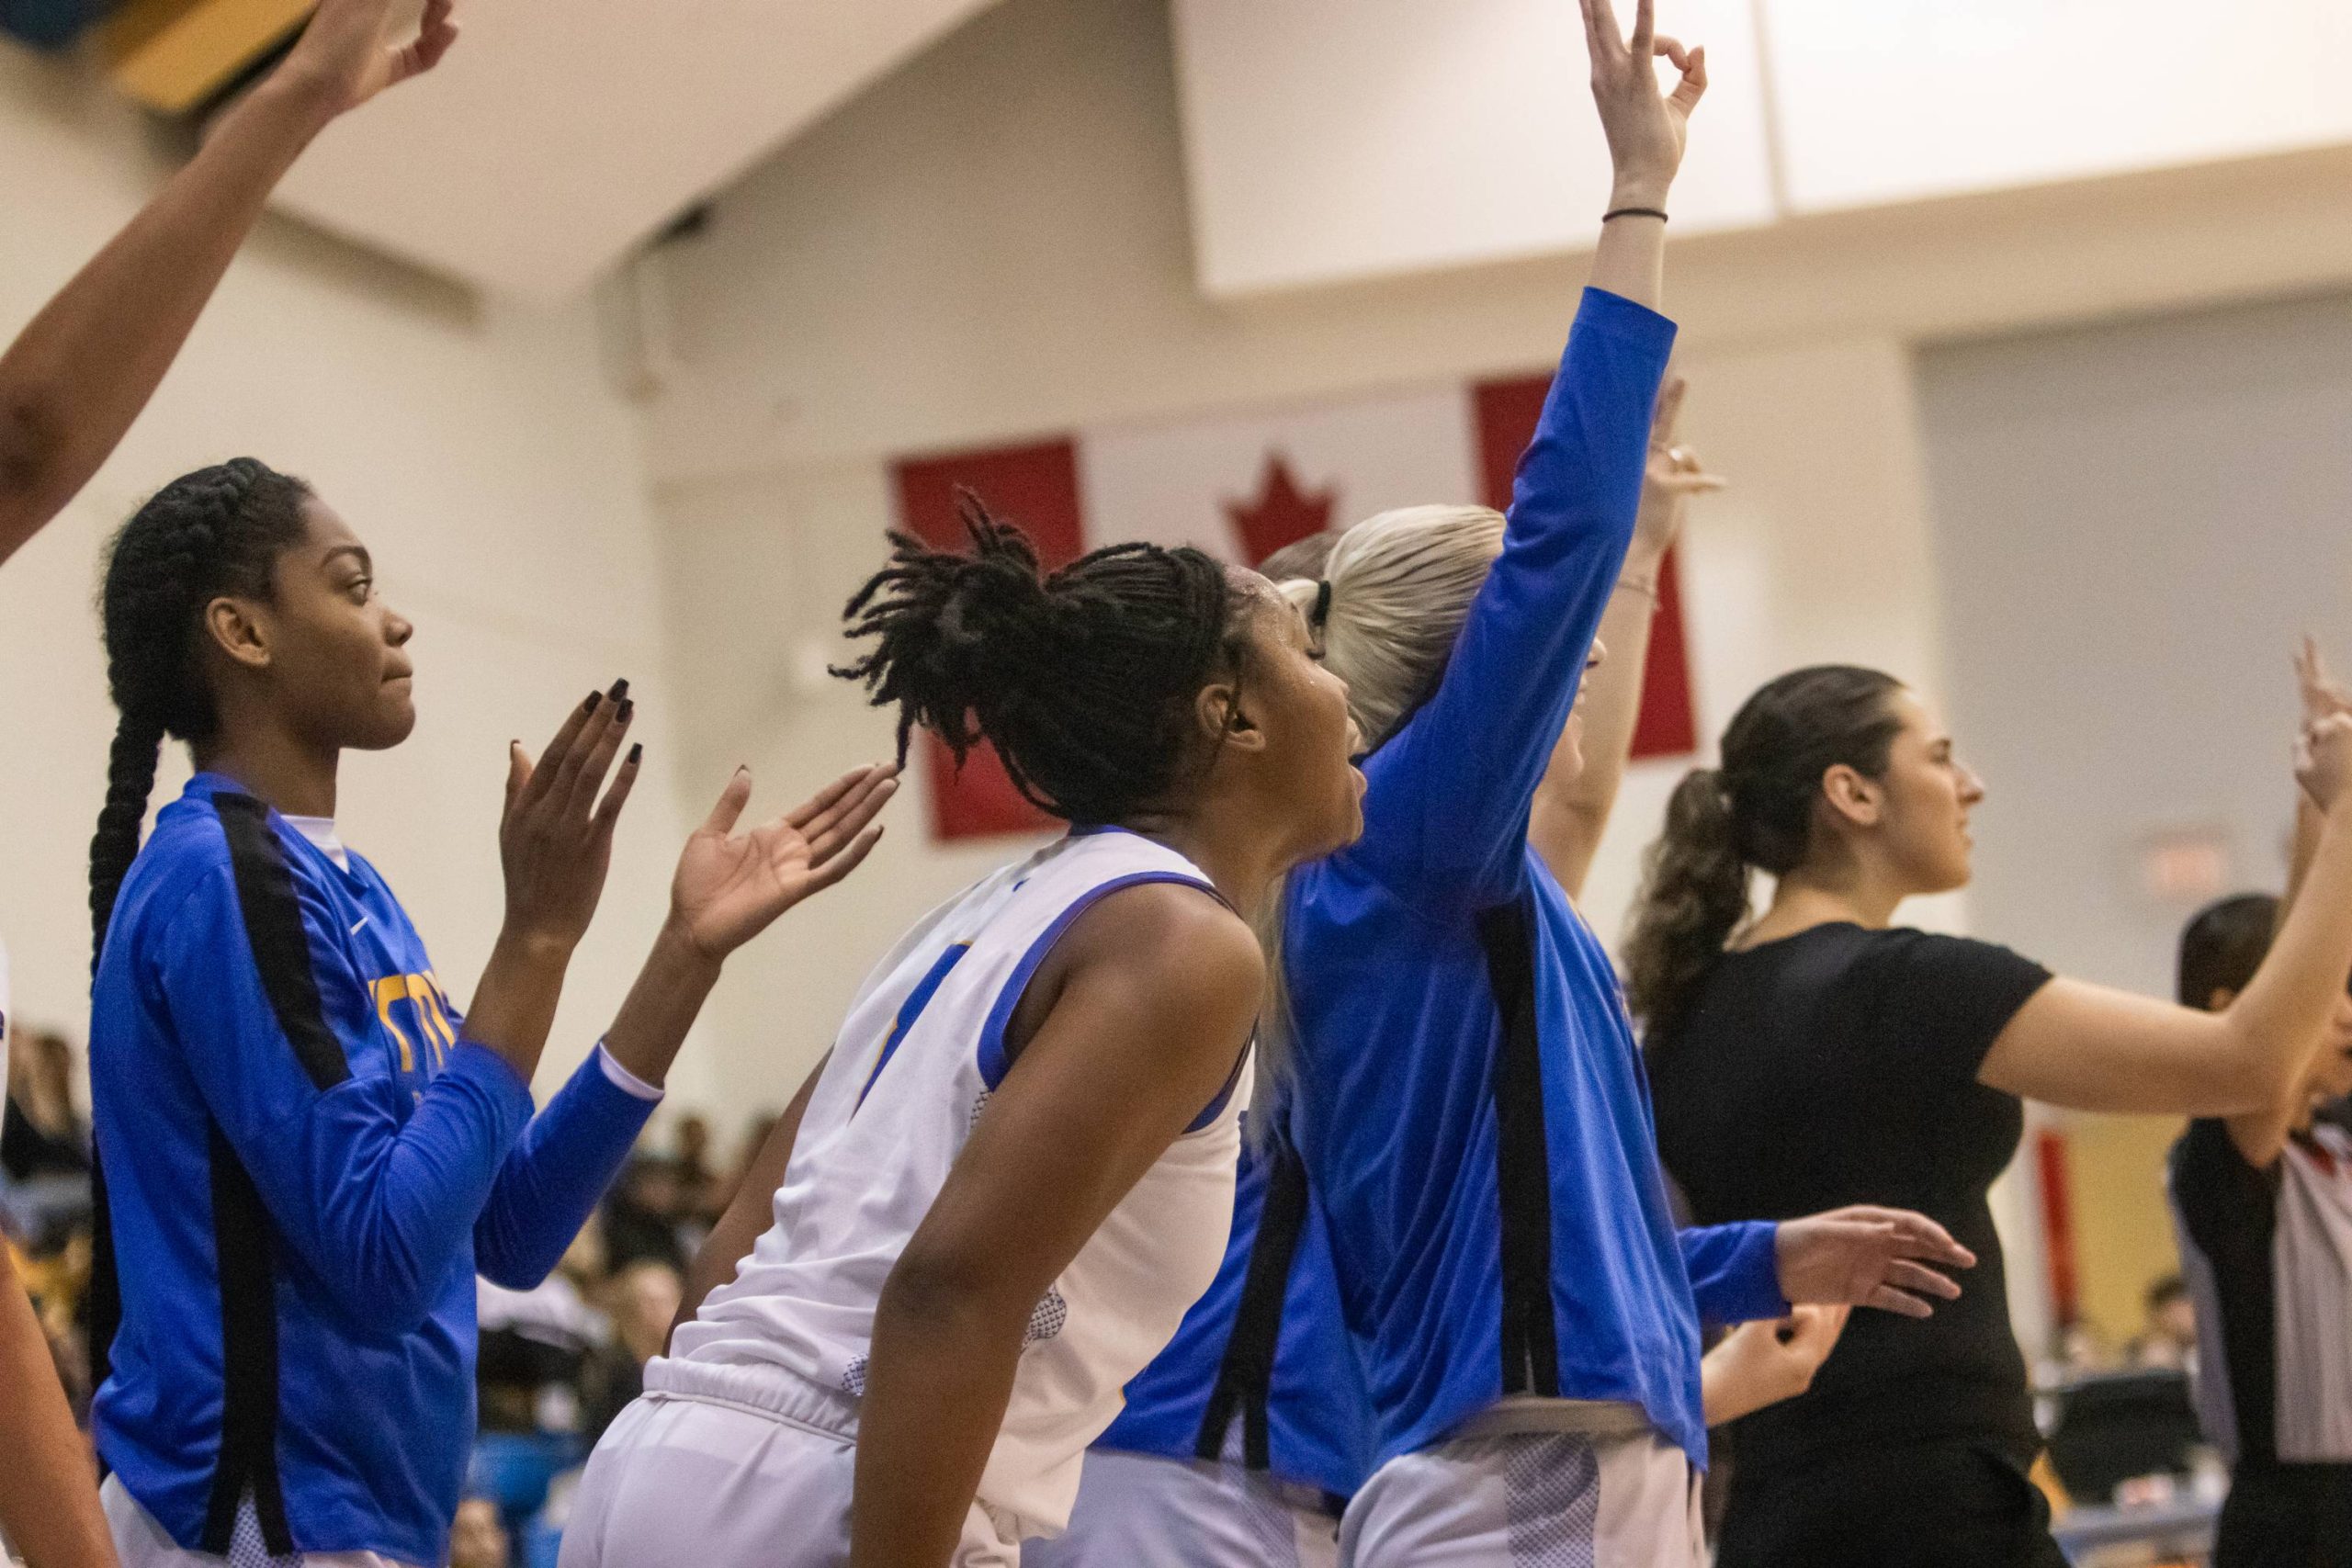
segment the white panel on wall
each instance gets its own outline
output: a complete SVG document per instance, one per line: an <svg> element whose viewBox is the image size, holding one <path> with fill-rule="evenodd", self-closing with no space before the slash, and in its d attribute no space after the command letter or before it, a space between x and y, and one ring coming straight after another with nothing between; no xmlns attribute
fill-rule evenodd
<svg viewBox="0 0 2352 1568"><path fill-rule="evenodd" d="M1566 0L1174 0L1173 16L1200 281L1209 294L1231 294L1586 248L1610 190L1610 164L1587 85L1589 67L1578 7ZM1757 45L1748 0L1668 0L1661 29L1708 48L1712 85L1674 201L1677 231L1765 223L1774 215Z"/></svg>
<svg viewBox="0 0 2352 1568"><path fill-rule="evenodd" d="M1758 0L1789 201L1794 210L1819 210L2124 172L2352 140L2352 6L2335 0Z"/></svg>

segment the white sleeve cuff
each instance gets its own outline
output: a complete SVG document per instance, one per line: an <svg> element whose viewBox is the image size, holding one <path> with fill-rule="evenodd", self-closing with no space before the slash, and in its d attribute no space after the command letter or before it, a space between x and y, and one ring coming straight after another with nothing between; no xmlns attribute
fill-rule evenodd
<svg viewBox="0 0 2352 1568"><path fill-rule="evenodd" d="M648 1084L623 1066L610 1052L601 1040L595 1052L601 1069L608 1081L622 1091L639 1100L658 1102L663 1098L664 1092L662 1089Z"/></svg>

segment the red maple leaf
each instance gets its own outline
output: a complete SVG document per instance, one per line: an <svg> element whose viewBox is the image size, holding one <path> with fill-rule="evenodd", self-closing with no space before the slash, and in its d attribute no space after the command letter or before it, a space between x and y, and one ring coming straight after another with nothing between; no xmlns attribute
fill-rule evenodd
<svg viewBox="0 0 2352 1568"><path fill-rule="evenodd" d="M1302 491L1294 476L1285 455L1270 450L1261 479L1260 495L1253 502L1227 499L1223 507L1238 536L1243 556L1254 567L1276 551L1329 526L1339 496L1336 486L1317 491Z"/></svg>

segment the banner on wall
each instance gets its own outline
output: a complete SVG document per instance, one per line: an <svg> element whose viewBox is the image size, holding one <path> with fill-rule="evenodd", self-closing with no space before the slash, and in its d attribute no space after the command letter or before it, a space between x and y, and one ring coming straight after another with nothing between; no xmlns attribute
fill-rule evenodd
<svg viewBox="0 0 2352 1568"><path fill-rule="evenodd" d="M1028 533L1048 570L1102 545L1132 540L1197 547L1223 558L1256 565L1278 548L1325 527L1346 525L1395 506L1473 500L1505 508L1519 457L1532 439L1551 378L1542 375L1330 404L1242 412L1180 423L1109 427L1016 445L904 459L892 466L899 525L941 548L963 547L956 494L966 488ZM936 739L924 738L933 835L948 840L1050 828L1051 820L1018 795L992 751L974 750L959 773ZM1696 747L1688 652L1676 560L1664 563L1634 757L1684 756Z"/></svg>

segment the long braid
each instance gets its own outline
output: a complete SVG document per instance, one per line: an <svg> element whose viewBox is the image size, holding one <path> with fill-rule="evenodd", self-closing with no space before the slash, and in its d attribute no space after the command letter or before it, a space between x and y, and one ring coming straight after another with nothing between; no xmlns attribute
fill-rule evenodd
<svg viewBox="0 0 2352 1568"><path fill-rule="evenodd" d="M89 904L93 924L92 973L96 980L114 906L136 856L163 741L167 734L196 742L210 735L218 716L198 668L196 654L204 606L223 592L266 598L277 555L303 537L308 486L249 457L187 475L158 493L122 527L109 547L100 599L110 689L119 715L109 754L107 791L90 845ZM94 1258L88 1291L89 1349L94 1388L109 1377L111 1344L122 1315L103 1162L93 1156Z"/></svg>
<svg viewBox="0 0 2352 1568"><path fill-rule="evenodd" d="M1211 679L1242 671L1235 597L1223 566L1199 550L1126 543L1098 550L1043 577L1031 542L967 492L959 501L971 553L935 552L910 535L892 535L892 561L860 590L844 611L851 637L876 639L870 652L835 673L864 682L876 706L898 705L900 754L918 725L940 735L958 765L983 738L994 745L1015 788L1042 810L1078 822L1113 822L1164 799L1203 755L1191 740L1192 700Z"/></svg>

